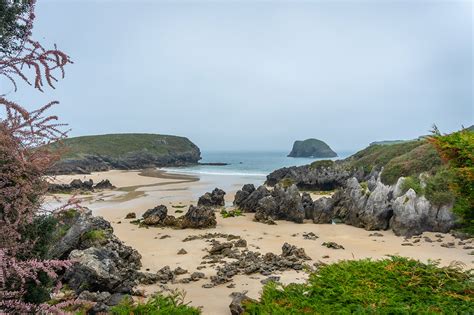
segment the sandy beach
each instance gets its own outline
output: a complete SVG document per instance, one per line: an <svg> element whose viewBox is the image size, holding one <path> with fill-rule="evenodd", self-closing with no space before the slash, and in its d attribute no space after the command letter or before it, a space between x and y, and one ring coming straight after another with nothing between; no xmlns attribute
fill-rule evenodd
<svg viewBox="0 0 474 315"><path fill-rule="evenodd" d="M68 183L73 179L91 179L95 182L108 178L117 189L109 191L102 191L76 196L82 200L82 205L91 209L95 215L101 216L110 221L117 236L128 245L138 250L142 257L143 271L155 272L167 265L172 269L179 266L191 272L198 271L205 273L206 278L195 282L170 284L168 288L184 290L186 294L186 299L191 305L202 306L203 314L229 314L230 292L247 291L250 297L257 298L262 287L261 280L267 278L258 274L246 276L240 275L234 277L235 288L228 288L226 284L210 288L202 288L204 284L209 283L208 277L215 274L215 270L209 267L198 270L210 244L203 239L182 242L187 236L215 232L238 235L247 241L249 249L264 254L268 252L281 253L281 247L285 242L304 248L307 255L311 258L310 265L319 261L326 263L335 262L339 260L368 258L379 259L389 255L398 255L415 258L425 262L429 260L439 260L442 265L448 265L454 262L461 262L468 268L474 268L474 256L468 254L473 251L457 245L458 241L448 234L424 233L421 238L413 238L408 241L395 235L390 231L377 231L384 236L368 236L374 232L341 224L314 224L310 221L300 224L284 221L277 221L277 225L267 225L253 221L253 214L248 213L241 217L224 218L216 212L217 225L215 229L204 230L160 228L141 228L124 219L127 213L135 212L139 218L146 210L161 204L168 206L169 214L178 216L185 212L190 204L196 204L198 197L218 186L226 191L226 206L231 207L235 192L245 183L262 184L262 179L240 176L226 176L210 175L194 176L156 171L110 171L84 175L65 175L54 178L54 183ZM283 283L300 282L305 280L307 276L306 272L288 271L277 274ZM329 249L320 244L331 241L343 245L345 249ZM159 285L141 287L147 294L161 289ZM319 237L315 240L304 239L302 233L312 232ZM455 248L440 247L445 242L456 242ZM58 202L48 198L46 203L53 208ZM176 253L182 248L188 252L184 256ZM70 196L64 195L56 195L63 200ZM430 238L433 242L424 241L425 236ZM313 199L319 197L313 194Z"/></svg>

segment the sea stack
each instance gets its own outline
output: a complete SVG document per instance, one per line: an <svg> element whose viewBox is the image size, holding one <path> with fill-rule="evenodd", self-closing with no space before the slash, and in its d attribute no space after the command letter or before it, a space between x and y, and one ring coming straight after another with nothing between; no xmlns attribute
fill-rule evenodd
<svg viewBox="0 0 474 315"><path fill-rule="evenodd" d="M337 153L332 150L326 143L317 139L312 138L302 141L299 140L294 142L293 147L291 151L287 157L307 157L322 158L326 158L337 157Z"/></svg>

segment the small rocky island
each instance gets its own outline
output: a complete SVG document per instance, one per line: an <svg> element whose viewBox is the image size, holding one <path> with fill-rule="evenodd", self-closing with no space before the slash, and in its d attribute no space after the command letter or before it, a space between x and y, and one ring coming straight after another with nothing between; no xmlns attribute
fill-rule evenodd
<svg viewBox="0 0 474 315"><path fill-rule="evenodd" d="M131 134L110 134L67 138L60 143L51 144L51 149L63 151L62 158L49 171L53 174L85 174L96 171L105 171L113 169L127 170L169 166L181 166L197 164L201 157L200 149L192 142L188 138L169 135L129 133Z"/></svg>
<svg viewBox="0 0 474 315"><path fill-rule="evenodd" d="M337 157L337 153L332 150L325 142L314 138L310 138L303 141L298 140L294 142L293 147L291 151L287 157L307 157L322 158L326 158Z"/></svg>

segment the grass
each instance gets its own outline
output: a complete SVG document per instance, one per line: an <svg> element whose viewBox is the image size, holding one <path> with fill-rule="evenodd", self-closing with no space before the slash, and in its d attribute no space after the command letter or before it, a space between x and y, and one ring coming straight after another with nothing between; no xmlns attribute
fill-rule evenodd
<svg viewBox="0 0 474 315"><path fill-rule="evenodd" d="M79 158L85 155L93 155L106 156L116 158L135 153L149 153L155 155L167 155L171 152L183 152L198 149L191 141L184 137L166 135L148 134L107 134L105 135L85 136L68 138L63 141L66 151L63 157L64 159L73 158ZM58 147L54 143L53 147Z"/></svg>
<svg viewBox="0 0 474 315"><path fill-rule="evenodd" d="M401 186L401 189L403 194L407 192L409 189L413 189L417 194L421 194L423 193L423 189L421 185L420 180L416 177L410 176L405 178Z"/></svg>
<svg viewBox="0 0 474 315"><path fill-rule="evenodd" d="M230 210L228 211L224 209L222 209L220 213L221 214L223 218L235 217L239 216L243 216L243 214L241 210L239 209Z"/></svg>
<svg viewBox="0 0 474 315"><path fill-rule="evenodd" d="M390 185L395 184L399 177L415 176L423 172L427 172L432 174L436 173L437 169L441 167L442 163L441 159L433 146L425 140L419 140L387 145L372 145L356 153L344 161L349 167L358 169L362 168L365 174L369 174L372 169L384 167L381 176L382 182Z"/></svg>
<svg viewBox="0 0 474 315"><path fill-rule="evenodd" d="M279 184L284 188L288 188L294 184L295 184L295 181L293 179L289 178L283 178L283 179L279 181Z"/></svg>
<svg viewBox="0 0 474 315"><path fill-rule="evenodd" d="M472 275L472 271L462 271L457 267L441 268L435 263L424 264L418 261L400 257L391 258L377 261L365 260L345 261L323 266L315 273L311 274L307 284L291 284L286 286L271 282L266 285L259 301L244 304L246 310L245 314L296 314L471 314L474 307L474 287Z"/></svg>
<svg viewBox="0 0 474 315"><path fill-rule="evenodd" d="M312 162L309 167L312 170L324 168L327 168L332 166L336 163L334 161L330 160L321 160L313 162Z"/></svg>
<svg viewBox="0 0 474 315"><path fill-rule="evenodd" d="M93 242L99 242L99 243L106 240L107 234L106 236L106 231L98 229L94 230L92 230L87 232L83 235L83 239L92 241Z"/></svg>
<svg viewBox="0 0 474 315"><path fill-rule="evenodd" d="M155 294L146 302L141 302L135 303L129 298L125 298L119 305L115 306L110 309L110 314L117 315L131 315L129 314L138 315L196 315L201 314L200 308L190 306L184 303L184 293L175 291L168 295Z"/></svg>

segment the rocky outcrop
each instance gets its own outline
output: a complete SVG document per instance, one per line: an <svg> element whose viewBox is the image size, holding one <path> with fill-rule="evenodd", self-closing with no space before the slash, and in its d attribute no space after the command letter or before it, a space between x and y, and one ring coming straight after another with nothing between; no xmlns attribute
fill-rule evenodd
<svg viewBox="0 0 474 315"><path fill-rule="evenodd" d="M410 189L404 194L393 201L393 216L390 221L390 226L396 235L407 235L409 236L419 234L425 231L448 232L454 227L456 221L455 217L451 211L452 206L448 205L438 206L438 207L431 205L429 201L423 196L417 196L414 190Z"/></svg>
<svg viewBox="0 0 474 315"><path fill-rule="evenodd" d="M87 180L83 181L79 179L74 179L68 184L58 184L48 183L48 192L53 194L58 193L88 192L98 190L110 190L115 188L108 179L103 180L95 185L92 179Z"/></svg>
<svg viewBox="0 0 474 315"><path fill-rule="evenodd" d="M408 236L422 233L423 231L447 232L455 226L457 220L451 211L452 205L437 206L433 205L423 196L419 196L411 189L406 192L402 190L403 177L398 181L396 185L390 186L383 184L379 178L372 178L362 186L355 177L347 180L343 188L337 191L331 198L325 197L318 199L311 204L305 196L305 214L307 219L312 219L314 223L330 223L336 221L370 230L385 230L390 228L398 235Z"/></svg>
<svg viewBox="0 0 474 315"><path fill-rule="evenodd" d="M265 222L272 220L286 220L298 223L302 223L305 218L305 210L302 202L302 198L296 186L294 184L286 189L279 185L278 184L273 190L270 195L260 199L257 205L255 216L255 221Z"/></svg>
<svg viewBox="0 0 474 315"><path fill-rule="evenodd" d="M174 136L150 134L114 134L108 135L88 136L64 139L59 147L65 147L68 153L50 169L50 173L55 174L86 174L96 171L105 171L113 169L119 169L123 170L134 169L140 169L169 166L180 166L193 164L197 164L201 158L199 148L187 138ZM53 144L51 149L55 149L57 145Z"/></svg>
<svg viewBox="0 0 474 315"><path fill-rule="evenodd" d="M226 193L222 190L218 188L216 188L211 192L206 192L204 195L199 198L198 202L198 206L215 207L224 206L225 204L224 196Z"/></svg>
<svg viewBox="0 0 474 315"><path fill-rule="evenodd" d="M48 256L53 259L67 259L72 261L73 265L67 269L63 277L63 283L73 290L80 299L95 302L95 306L89 311L93 313L100 312L106 312L110 306L116 305L127 294L132 294L134 288L143 276L139 269L141 265L141 256L137 251L121 242L114 234L110 223L100 217L92 216L91 211L86 209L72 210L60 212L57 216L59 222L58 231L61 231L61 236L55 246L49 249Z"/></svg>
<svg viewBox="0 0 474 315"><path fill-rule="evenodd" d="M217 223L215 213L213 209L208 207L196 206L191 205L186 214L182 218L180 225L181 228L199 228L197 229L215 227Z"/></svg>
<svg viewBox="0 0 474 315"><path fill-rule="evenodd" d="M177 218L175 216L169 215L167 207L163 205L160 205L156 207L148 210L143 214L141 223L139 224L147 226L162 226L186 229L187 228L193 228L198 229L215 227L217 223L215 213L213 209L209 207L191 205L185 215Z"/></svg>
<svg viewBox="0 0 474 315"><path fill-rule="evenodd" d="M288 156L289 157L311 157L320 158L337 157L337 153L332 150L326 143L320 140L316 139L307 139L303 141L295 141L292 149Z"/></svg>
<svg viewBox="0 0 474 315"><path fill-rule="evenodd" d="M255 300L248 297L244 291L244 293L240 292L234 292L229 296L233 299L232 300L229 306L229 307L231 314L232 315L239 315L244 314L245 310L244 306L245 304L246 303L255 302Z"/></svg>
<svg viewBox="0 0 474 315"><path fill-rule="evenodd" d="M296 184L298 188L302 189L326 191L333 190L343 186L347 179L354 176L360 180L362 180L363 173L357 172L355 170L347 169L342 163L320 164L316 162L310 165L287 167L275 170L268 175L265 183L270 186L274 186L279 183L286 181Z"/></svg>
<svg viewBox="0 0 474 315"><path fill-rule="evenodd" d="M237 192L234 199L234 205L240 209L246 212L255 212L257 208L258 204L261 199L265 197L270 196L270 191L264 186L259 186L256 190L253 184L247 184L242 187L242 189Z"/></svg>

